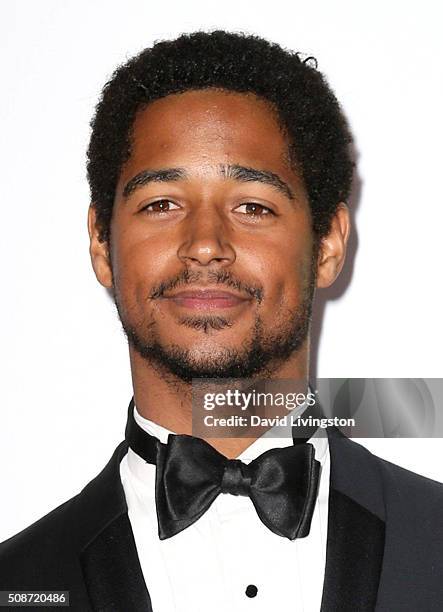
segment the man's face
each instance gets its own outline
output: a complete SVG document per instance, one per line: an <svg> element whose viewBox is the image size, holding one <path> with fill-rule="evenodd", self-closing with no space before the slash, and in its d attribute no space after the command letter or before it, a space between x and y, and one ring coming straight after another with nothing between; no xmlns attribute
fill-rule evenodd
<svg viewBox="0 0 443 612"><path fill-rule="evenodd" d="M117 187L112 221L110 251L114 295L121 320L132 347L154 365L164 366L180 378L229 376L240 377L271 371L306 343L315 279L315 256L309 204L302 180L288 163L288 142L268 104L250 95L206 90L172 95L152 103L139 113L134 124L132 154L122 171Z"/></svg>

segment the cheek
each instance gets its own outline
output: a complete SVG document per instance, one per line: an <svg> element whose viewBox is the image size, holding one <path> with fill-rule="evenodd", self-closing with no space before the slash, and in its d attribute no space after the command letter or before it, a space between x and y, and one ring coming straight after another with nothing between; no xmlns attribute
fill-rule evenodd
<svg viewBox="0 0 443 612"><path fill-rule="evenodd" d="M164 239L138 237L128 231L122 231L113 233L112 254L112 261L114 284L124 305L131 310L135 309L139 311L146 310L150 303L149 296L153 287L172 274L170 270L168 276L168 261L170 267L171 255Z"/></svg>
<svg viewBox="0 0 443 612"><path fill-rule="evenodd" d="M260 271L260 277L263 281L264 290L266 298L262 305L264 311L274 312L292 310L304 299L306 288L309 283L311 271L311 261L312 245L310 239L302 240L290 240L286 237L283 248L280 244L269 245L263 257L259 259Z"/></svg>

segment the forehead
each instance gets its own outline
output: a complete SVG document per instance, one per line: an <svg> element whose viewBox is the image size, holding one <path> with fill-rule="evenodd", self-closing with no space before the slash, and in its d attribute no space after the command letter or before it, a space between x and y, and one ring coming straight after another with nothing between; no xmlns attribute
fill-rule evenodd
<svg viewBox="0 0 443 612"><path fill-rule="evenodd" d="M170 95L155 101L139 111L134 122L132 133L131 155L122 172L121 181L145 167L186 167L191 170L218 164L240 164L271 170L280 173L294 176L288 162L288 141L270 104L253 95L209 89Z"/></svg>

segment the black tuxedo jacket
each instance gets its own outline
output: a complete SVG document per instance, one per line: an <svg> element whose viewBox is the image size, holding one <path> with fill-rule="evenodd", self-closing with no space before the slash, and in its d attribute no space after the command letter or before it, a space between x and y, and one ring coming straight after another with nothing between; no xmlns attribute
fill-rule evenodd
<svg viewBox="0 0 443 612"><path fill-rule="evenodd" d="M331 469L326 567L321 612L363 612L375 610L389 612L423 612L443 610L443 484L424 478L378 458L356 443L346 438L335 429L328 432L331 457ZM138 558L119 472L119 464L127 449L127 442L121 442L103 471L77 495L23 531L0 545L0 590L70 590L70 609L78 612L99 611L142 612L152 611L149 593L149 584L145 585Z"/></svg>

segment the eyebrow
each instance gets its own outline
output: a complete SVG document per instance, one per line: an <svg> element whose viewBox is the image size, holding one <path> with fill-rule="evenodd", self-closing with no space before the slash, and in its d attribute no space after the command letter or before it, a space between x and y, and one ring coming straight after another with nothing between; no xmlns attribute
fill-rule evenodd
<svg viewBox="0 0 443 612"><path fill-rule="evenodd" d="M167 169L151 170L147 169L140 172L127 182L123 190L123 195L126 199L139 188L153 182L172 182L187 178L187 174L184 169L180 168L165 168Z"/></svg>
<svg viewBox="0 0 443 612"><path fill-rule="evenodd" d="M265 170L261 170L249 167L233 164L235 165L223 165L219 166L221 175L229 179L233 179L242 182L258 182L272 186L291 200L295 200L295 195L289 185L277 174L273 172Z"/></svg>
<svg viewBox="0 0 443 612"><path fill-rule="evenodd" d="M271 186L291 200L295 200L295 194L289 185L276 173L266 170L262 170L236 164L231 165L227 164L220 164L218 167L219 174L224 178L231 179L241 182L257 182ZM139 188L153 182L171 182L188 179L190 177L184 168L166 168L157 170L146 169L138 173L127 182L123 190L123 197L127 198Z"/></svg>

